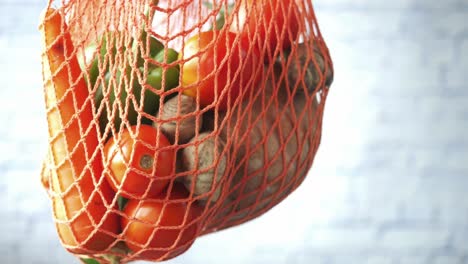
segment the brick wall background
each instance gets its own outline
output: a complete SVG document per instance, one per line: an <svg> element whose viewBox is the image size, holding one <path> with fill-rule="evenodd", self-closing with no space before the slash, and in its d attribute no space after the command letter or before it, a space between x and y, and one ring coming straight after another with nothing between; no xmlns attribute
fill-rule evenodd
<svg viewBox="0 0 468 264"><path fill-rule="evenodd" d="M321 28L334 58L336 77L326 105L323 141L313 169L304 184L283 203L264 216L250 223L199 239L188 253L168 263L213 263L370 264L455 264L468 263L468 24L468 0L315 0L314 4ZM50 205L39 183L38 172L46 145L46 131L40 68L40 40L37 29L38 16L46 0L0 0L0 162L0 263L10 264L43 263L78 263L60 247L51 219Z"/></svg>

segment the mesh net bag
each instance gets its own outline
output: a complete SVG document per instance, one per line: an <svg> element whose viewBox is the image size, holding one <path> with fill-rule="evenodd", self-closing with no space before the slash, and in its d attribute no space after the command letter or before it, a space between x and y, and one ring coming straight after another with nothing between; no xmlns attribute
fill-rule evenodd
<svg viewBox="0 0 468 264"><path fill-rule="evenodd" d="M155 1L133 0L63 0L49 2L41 18L39 28L43 38L42 54L45 102L49 135L49 146L41 175L42 182L52 202L52 209L57 231L64 248L84 260L91 258L102 263L123 263L135 260L160 261L176 257L189 249L197 237L246 222L263 214L284 199L300 185L311 167L320 142L322 117L326 97L333 78L332 62L318 27L311 0L190 0L165 0Z"/></svg>

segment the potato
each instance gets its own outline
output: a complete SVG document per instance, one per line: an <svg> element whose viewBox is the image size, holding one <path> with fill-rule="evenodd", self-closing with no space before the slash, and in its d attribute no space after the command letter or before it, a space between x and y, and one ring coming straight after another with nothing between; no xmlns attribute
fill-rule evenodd
<svg viewBox="0 0 468 264"><path fill-rule="evenodd" d="M311 43L304 43L298 44L294 50L288 52L283 55L283 60L279 59L277 61L278 64L282 64L291 61L288 68L288 82L291 90L295 89L296 85L302 83L299 81L304 80L305 86L299 86L297 90L303 92L305 87L310 95L313 92L320 89L321 77L326 79L323 81L324 87L329 87L333 81L333 68L331 61L327 66L323 53L319 48L316 42ZM313 46L312 56L309 55L309 45Z"/></svg>
<svg viewBox="0 0 468 264"><path fill-rule="evenodd" d="M275 90L270 77L264 88L264 93L257 97L250 107L248 99L242 104L241 111L230 116L226 126L222 126L221 138L232 141L230 151L235 157L235 162L238 167L233 173L233 178L229 188L230 194L213 218L213 226L218 224L221 219L225 227L245 222L257 216L277 204L293 191L304 179L311 165L319 144L320 138L319 127L321 123L321 117L318 100L315 96L311 97L303 93L299 93L289 100L286 88L282 86ZM277 68L273 74L279 75L281 69Z"/></svg>
<svg viewBox="0 0 468 264"><path fill-rule="evenodd" d="M157 127L159 126L161 130L173 144L176 140L176 136L179 144L188 142L201 128L203 123L203 119L200 114L198 118L196 112L197 108L195 98L181 94L173 97L164 103L160 116L162 120L161 124L156 122L153 123L153 126Z"/></svg>
<svg viewBox="0 0 468 264"><path fill-rule="evenodd" d="M194 198L203 202L216 202L220 198L222 187L222 180L226 170L227 161L226 156L223 152L225 145L224 140L209 132L204 132L195 137L188 142L191 144L182 150L182 168L190 174L182 178L182 181L188 190L193 192Z"/></svg>

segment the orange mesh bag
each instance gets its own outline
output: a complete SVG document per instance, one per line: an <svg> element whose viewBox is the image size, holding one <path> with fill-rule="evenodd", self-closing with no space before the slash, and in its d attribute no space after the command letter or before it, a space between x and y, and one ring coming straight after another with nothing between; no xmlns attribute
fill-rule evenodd
<svg viewBox="0 0 468 264"><path fill-rule="evenodd" d="M43 37L43 69L45 102L49 132L49 147L41 175L42 182L52 202L52 209L57 231L63 247L87 263L124 263L135 260L160 261L176 257L189 249L197 237L243 223L261 215L283 200L301 184L311 167L320 142L322 117L327 94L333 78L332 62L318 27L311 0L162 0L158 1L130 0L69 0L65 1L50 1L41 19L40 30Z"/></svg>

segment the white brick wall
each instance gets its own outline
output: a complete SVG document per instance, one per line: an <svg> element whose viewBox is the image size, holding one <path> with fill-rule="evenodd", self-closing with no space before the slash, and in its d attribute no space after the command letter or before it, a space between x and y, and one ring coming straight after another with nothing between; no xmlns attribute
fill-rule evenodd
<svg viewBox="0 0 468 264"><path fill-rule="evenodd" d="M322 144L310 175L300 188L280 205L261 218L236 228L200 238L188 253L168 263L210 263L377 264L468 264L468 22L468 0L314 0L319 23L334 60L336 77L327 101ZM51 219L50 205L39 183L38 172L46 144L46 131L40 71L40 48L37 27L38 16L46 0L0 0L0 72L2 79L0 90L0 160L0 200L4 204L0 214L0 263L12 264L41 263L78 263L60 247Z"/></svg>

